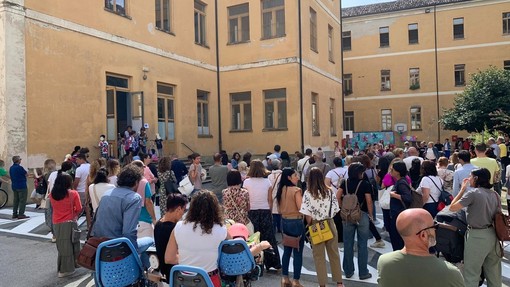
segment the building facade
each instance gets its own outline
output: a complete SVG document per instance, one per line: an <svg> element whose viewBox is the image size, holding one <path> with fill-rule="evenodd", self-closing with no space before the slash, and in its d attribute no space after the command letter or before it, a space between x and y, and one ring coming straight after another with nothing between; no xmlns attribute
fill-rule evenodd
<svg viewBox="0 0 510 287"><path fill-rule="evenodd" d="M163 138L165 154L175 153L183 157L195 151L208 156L224 148L230 155L235 151L262 154L279 144L289 153L307 147L329 146L342 133L342 112L340 8L340 0L234 0L230 1L204 0L185 1L169 0L144 1L122 0L93 1L86 4L74 1L9 0L0 2L0 125L0 158L8 159L15 154L21 155L27 167L40 167L45 159L54 158L58 162L77 145L89 147L94 155L98 155L97 144L100 135L105 134L110 144L110 154L117 156L118 138L130 124L136 131L145 125L150 141L158 134Z"/></svg>
<svg viewBox="0 0 510 287"><path fill-rule="evenodd" d="M510 1L496 0L426 0L422 1L398 1L343 9L342 37L343 41L343 86L345 99L344 128L355 132L388 131L398 132L400 141L407 139L422 141L442 141L455 135L462 137L468 136L466 132L444 130L438 123L444 109L452 107L455 96L463 91L470 78L470 74L483 70L491 66L510 68Z"/></svg>

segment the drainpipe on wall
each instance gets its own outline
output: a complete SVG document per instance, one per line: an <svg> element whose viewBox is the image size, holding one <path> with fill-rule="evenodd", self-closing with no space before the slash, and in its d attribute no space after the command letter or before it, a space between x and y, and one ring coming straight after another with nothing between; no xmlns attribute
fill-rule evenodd
<svg viewBox="0 0 510 287"><path fill-rule="evenodd" d="M342 131L340 143L342 143L343 137L343 133L345 125L344 121L345 117L345 95L343 85L344 64L343 45L343 37L342 39L343 31L343 27L342 6L342 1L340 1L340 43L341 63L341 83L342 87L341 96L342 112L341 116L342 122Z"/></svg>
<svg viewBox="0 0 510 287"><path fill-rule="evenodd" d="M437 35L437 31L436 10L436 4L434 4L434 33L435 47L434 45L435 51L435 61L436 91L436 98L437 118L437 139L439 142L441 141L440 136L440 128L441 130L440 121L440 114L439 95L439 91L438 70L438 54Z"/></svg>
<svg viewBox="0 0 510 287"><path fill-rule="evenodd" d="M218 16L218 0L215 0L215 25L216 47L216 62L217 94L218 116L218 147L219 145L218 151L222 151L222 134L221 113L221 97L220 90L221 92L220 85L220 70L219 53L219 49Z"/></svg>
<svg viewBox="0 0 510 287"><path fill-rule="evenodd" d="M301 128L300 132L301 138L301 151L305 152L304 151L304 121L303 92L303 75L302 52L302 31L301 8L301 0L298 0L298 20L299 48L299 79L300 101L300 120Z"/></svg>

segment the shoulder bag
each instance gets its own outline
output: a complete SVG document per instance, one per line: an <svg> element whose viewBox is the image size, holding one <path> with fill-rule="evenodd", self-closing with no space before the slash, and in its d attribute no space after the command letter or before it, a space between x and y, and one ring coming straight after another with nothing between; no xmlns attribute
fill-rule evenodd
<svg viewBox="0 0 510 287"><path fill-rule="evenodd" d="M497 238L499 241L500 248L500 252L499 256L502 257L504 256L503 241L510 241L510 216L505 214L502 212L500 195L495 192L493 192L497 198L498 206L497 210L494 217L494 225L495 229Z"/></svg>
<svg viewBox="0 0 510 287"><path fill-rule="evenodd" d="M72 230L71 241L73 244L78 243L80 243L81 235L82 231L79 228L77 220L77 217L75 216L74 209L73 199L71 199L70 204L71 202L72 221L74 223L76 223L76 227L74 226L72 226Z"/></svg>
<svg viewBox="0 0 510 287"><path fill-rule="evenodd" d="M316 245L321 243L332 239L333 238L333 234L328 223L328 219L330 219L332 216L331 212L332 208L332 192L330 192L330 201L329 214L329 218L324 220L321 220L317 222L311 224L308 228L309 235L310 241L313 245Z"/></svg>
<svg viewBox="0 0 510 287"><path fill-rule="evenodd" d="M286 235L288 234L283 233L282 236L282 245L285 246L297 249L298 253L300 249L300 243L302 235L296 236ZM285 195L287 195L288 187L285 187L286 193L285 191Z"/></svg>
<svg viewBox="0 0 510 287"><path fill-rule="evenodd" d="M429 196L433 201L434 203L438 203L437 210L440 211L446 206L451 204L453 197L450 193L445 190L444 189L444 184L443 184L440 189L439 187L435 182L433 179L428 176L427 176L432 182L440 192L439 196L438 201L434 200L434 199L429 192Z"/></svg>
<svg viewBox="0 0 510 287"><path fill-rule="evenodd" d="M84 245L80 251L77 260L77 264L81 266L90 270L95 271L95 260L96 256L97 248L99 244L105 241L110 240L110 238L102 237L91 237L90 234L92 229L95 222L98 211L98 208L94 214L92 223L90 228L87 233L87 240Z"/></svg>

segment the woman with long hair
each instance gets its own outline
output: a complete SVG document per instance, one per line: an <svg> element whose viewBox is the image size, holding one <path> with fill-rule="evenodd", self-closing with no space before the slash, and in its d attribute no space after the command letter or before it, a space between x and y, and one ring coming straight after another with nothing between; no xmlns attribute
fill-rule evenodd
<svg viewBox="0 0 510 287"><path fill-rule="evenodd" d="M217 263L219 254L218 247L222 241L227 238L227 228L223 225L224 219L220 204L215 194L207 190L199 190L192 198L189 209L184 220L177 223L171 234L165 254L165 263L170 264L181 264L193 266L205 269L209 274L212 281L215 287L220 287L221 283Z"/></svg>
<svg viewBox="0 0 510 287"><path fill-rule="evenodd" d="M250 164L250 168L247 179L243 182L243 187L247 189L249 193L250 203L250 210L248 214L249 217L254 226L254 232L260 231L261 235L260 241L266 240L270 243L275 253L274 255L265 254L264 261L266 269L272 268L281 269L280 258L273 225L271 208L273 204L272 189L271 183L267 177L269 173L260 160L252 160Z"/></svg>
<svg viewBox="0 0 510 287"><path fill-rule="evenodd" d="M493 220L497 210L501 208L501 197L491 189L493 184L490 184L491 174L489 170L485 168L473 170L469 178L464 179L460 192L454 199L450 207L450 211L455 212L461 209L466 208L467 223L469 227L465 238L464 259L464 267L463 274L466 287L478 286L479 278L483 268L483 272L487 281L487 286L490 287L502 286L501 258L503 250L500 247L493 224ZM469 185L472 189L466 189Z"/></svg>
<svg viewBox="0 0 510 287"><path fill-rule="evenodd" d="M241 156L239 152L234 152L234 153L231 160L231 164L233 169L238 169L238 164L241 160Z"/></svg>
<svg viewBox="0 0 510 287"><path fill-rule="evenodd" d="M431 215L434 218L438 212L439 198L441 194L441 189L444 183L442 179L438 176L438 172L436 168L436 164L432 161L424 160L422 164L422 178L417 191L421 191L423 203L423 208L427 210Z"/></svg>
<svg viewBox="0 0 510 287"><path fill-rule="evenodd" d="M282 259L282 287L303 287L299 282L301 272L304 241L304 234L303 215L298 211L301 209L302 197L302 190L296 186L299 180L299 176L294 169L287 167L282 170L281 176L276 195L276 199L279 211L282 217L282 229L284 236L301 237L298 249L287 246L284 246L284 251ZM289 281L289 266L291 254L293 254L293 281Z"/></svg>
<svg viewBox="0 0 510 287"><path fill-rule="evenodd" d="M164 204L167 200L167 192L165 187L165 183L169 180L173 180L177 185L178 183L174 174L171 169L172 161L171 157L165 157L159 159L158 166L157 177L160 183L159 193L160 213L162 218L166 212L166 205Z"/></svg>
<svg viewBox="0 0 510 287"><path fill-rule="evenodd" d="M101 197L106 193L116 187L114 185L109 183L108 176L109 175L107 169L103 167L98 170L94 179L93 183L89 185L88 189L89 191L89 195L91 200L92 210L94 212L96 211L100 201Z"/></svg>
<svg viewBox="0 0 510 287"><path fill-rule="evenodd" d="M80 249L80 242L72 242L72 230L78 228L77 222L77 218L82 208L79 193L75 190L71 190L72 182L72 177L64 172L59 171L52 189L50 199L53 210L52 219L58 253L57 268L59 278L71 275L75 272L75 265Z"/></svg>
<svg viewBox="0 0 510 287"><path fill-rule="evenodd" d="M375 203L378 199L378 193L380 185L380 181L377 175L377 172L369 156L365 154L361 156L361 162L365 169L364 174L364 179L368 181L371 186L371 192L372 200L371 198L372 206L372 220L369 221L369 228L371 233L376 240L370 247L377 248L381 248L385 246L385 244L375 225L373 221L376 219L376 214ZM345 263L344 266L345 269Z"/></svg>
<svg viewBox="0 0 510 287"><path fill-rule="evenodd" d="M282 151L280 157L282 170L284 168L291 167L291 160L289 155L287 151Z"/></svg>
<svg viewBox="0 0 510 287"><path fill-rule="evenodd" d="M308 225L316 223L323 220L327 220L327 222L333 235L333 239L317 244L313 244L312 252L317 274L319 285L323 287L327 286L328 278L325 253L327 252L330 264L330 268L332 273L332 280L337 283L337 287L343 287L342 279L342 275L338 245L337 230L332 217L340 210L336 196L329 187L324 184L324 176L321 170L313 167L310 171L307 184L307 189L304 194L300 211L306 218Z"/></svg>
<svg viewBox="0 0 510 287"><path fill-rule="evenodd" d="M117 186L117 177L120 172L120 164L118 160L116 159L109 159L107 162L106 166L108 174L108 179L109 183L115 186Z"/></svg>
<svg viewBox="0 0 510 287"><path fill-rule="evenodd" d="M248 217L248 213L250 209L250 205L249 194L246 189L241 187L242 181L241 175L239 171L235 170L230 170L227 175L227 181L228 187L222 191L223 201L223 206L225 214L226 219L231 219L237 223L241 223L247 226L251 233L253 233L253 226L250 221Z"/></svg>

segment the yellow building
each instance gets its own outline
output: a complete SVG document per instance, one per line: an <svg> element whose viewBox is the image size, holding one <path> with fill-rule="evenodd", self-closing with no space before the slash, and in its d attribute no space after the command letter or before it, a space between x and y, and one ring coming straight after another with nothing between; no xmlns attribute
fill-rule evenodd
<svg viewBox="0 0 510 287"><path fill-rule="evenodd" d="M343 79L345 99L344 129L357 132L374 131L395 131L397 124L408 129L402 135L422 141L435 141L439 139L443 142L445 138L455 135L465 137L467 132L444 131L438 122L443 110L452 106L455 95L461 93L470 79L470 74L493 66L510 69L510 0L454 0L432 1L401 1L347 8L342 10L343 66Z"/></svg>
<svg viewBox="0 0 510 287"><path fill-rule="evenodd" d="M95 147L101 134L107 135L112 155L117 155L117 140L129 124L136 130L147 125L149 139L154 141L157 132L164 139L164 153L175 153L182 157L195 151L209 156L220 149L259 154L271 151L275 143L290 152L307 147L329 146L341 132L342 118L335 115L342 112L340 8L340 0L226 0L165 0L149 1L115 0L82 2L57 0L8 0L0 3L0 138L0 158L7 159L16 154L21 155L26 167L39 167L47 157L59 161L77 145L90 147L94 156L100 153Z"/></svg>

